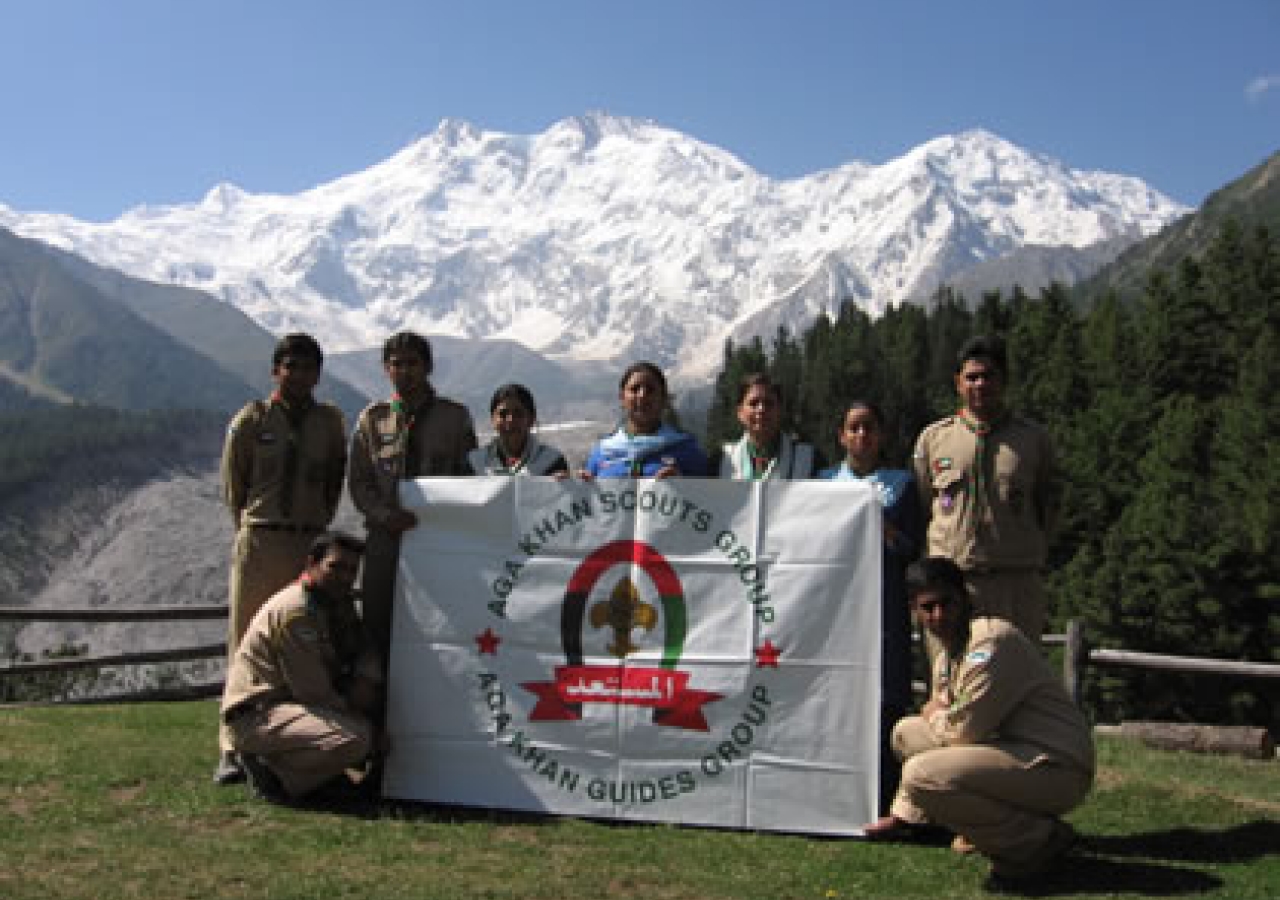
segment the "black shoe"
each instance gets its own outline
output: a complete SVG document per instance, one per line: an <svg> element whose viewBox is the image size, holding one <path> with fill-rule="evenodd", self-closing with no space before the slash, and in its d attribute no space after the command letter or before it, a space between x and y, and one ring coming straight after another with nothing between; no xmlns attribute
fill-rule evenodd
<svg viewBox="0 0 1280 900"><path fill-rule="evenodd" d="M238 759L234 753L228 751L221 754L218 764L212 777L214 783L221 786L226 786L244 782L246 777Z"/></svg>
<svg viewBox="0 0 1280 900"><path fill-rule="evenodd" d="M1038 884L1069 854L1077 839L1076 833L1070 825L1061 821L1055 821L1049 839L1028 859L1015 863L1004 860L993 859L988 883L992 888L1015 892L1026 889L1029 885Z"/></svg>
<svg viewBox="0 0 1280 900"><path fill-rule="evenodd" d="M275 804L286 805L290 803L290 799L277 776L260 756L252 754L240 754L238 759L247 778L251 793L258 799Z"/></svg>

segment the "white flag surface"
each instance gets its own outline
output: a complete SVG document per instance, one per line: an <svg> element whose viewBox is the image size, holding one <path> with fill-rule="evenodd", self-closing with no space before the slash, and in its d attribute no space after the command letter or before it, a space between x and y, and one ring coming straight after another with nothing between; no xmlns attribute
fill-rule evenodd
<svg viewBox="0 0 1280 900"><path fill-rule="evenodd" d="M402 540L391 655L388 724L392 746L383 785L388 796L433 802L597 817L826 834L851 834L876 816L880 654L881 511L875 491L857 482L744 482L700 479L565 481L537 478L421 478L401 486L401 501L420 521Z"/></svg>

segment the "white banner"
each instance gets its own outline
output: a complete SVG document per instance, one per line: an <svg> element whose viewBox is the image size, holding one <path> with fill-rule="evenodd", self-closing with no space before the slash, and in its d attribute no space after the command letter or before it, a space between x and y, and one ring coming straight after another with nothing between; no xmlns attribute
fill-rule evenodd
<svg viewBox="0 0 1280 900"><path fill-rule="evenodd" d="M388 723L391 745L383 787L388 797L575 815L794 832L851 834L876 817L880 654L881 512L874 490L855 482L742 482L704 479L564 481L536 478L419 479L401 486L401 501L420 521L402 540L391 657Z"/></svg>

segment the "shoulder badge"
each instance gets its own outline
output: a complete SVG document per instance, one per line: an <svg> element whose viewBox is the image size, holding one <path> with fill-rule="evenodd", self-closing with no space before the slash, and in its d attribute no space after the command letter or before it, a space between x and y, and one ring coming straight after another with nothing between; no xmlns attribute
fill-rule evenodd
<svg viewBox="0 0 1280 900"><path fill-rule="evenodd" d="M979 649L970 652L966 657L966 662L976 665L980 665L989 661L991 654L989 650Z"/></svg>

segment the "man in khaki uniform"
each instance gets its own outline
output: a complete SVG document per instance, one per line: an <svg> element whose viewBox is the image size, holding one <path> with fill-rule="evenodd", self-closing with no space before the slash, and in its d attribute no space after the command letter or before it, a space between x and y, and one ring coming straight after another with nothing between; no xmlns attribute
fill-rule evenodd
<svg viewBox="0 0 1280 900"><path fill-rule="evenodd" d="M917 440L912 463L927 522L926 555L948 557L963 570L976 616L994 616L1011 622L1034 642L1039 640L1047 620L1047 603L1041 579L1055 503L1055 463L1049 436L1042 427L1009 411L1003 403L1008 364L1002 340L982 336L968 341L958 356L955 384L962 406L958 412L926 427ZM931 644L930 659L937 652Z"/></svg>
<svg viewBox="0 0 1280 900"><path fill-rule="evenodd" d="M382 677L382 665L357 615L351 593L363 551L360 541L339 532L328 532L313 540L300 579L272 596L253 618L232 660L220 712L257 794L272 801L296 800L364 762L375 751L375 730L370 717L377 705Z"/></svg>
<svg viewBox="0 0 1280 900"><path fill-rule="evenodd" d="M429 342L417 333L401 332L388 339L383 347L383 364L394 390L391 400L372 403L361 413L351 445L348 485L354 505L366 517L367 545L361 590L363 619L385 663L389 660L393 600L401 534L417 524L414 515L398 505L398 483L404 479L472 474L466 455L478 445L471 416L464 406L436 394L429 380L432 369L432 355Z"/></svg>
<svg viewBox="0 0 1280 900"><path fill-rule="evenodd" d="M944 648L935 665L933 694L919 714L900 720L893 732L894 751L905 761L900 788L888 815L863 829L870 839L900 838L914 826L933 823L957 832L956 850L974 849L991 858L996 878L1016 879L1039 873L1070 847L1075 832L1058 817L1077 806L1089 792L1095 770L1090 727L1036 647L1019 631L1000 618L973 618L961 571L950 560L934 557L911 564L906 577L914 615Z"/></svg>
<svg viewBox="0 0 1280 900"><path fill-rule="evenodd" d="M237 529L230 572L228 666L250 621L265 601L299 575L312 540L330 524L339 503L346 465L346 434L342 413L335 406L315 402L312 394L320 375L323 357L319 344L307 334L291 334L281 339L273 352L272 375L277 387L269 399L251 402L234 417L228 429L221 464L223 496ZM243 774L233 755L228 730L223 726L219 732L220 760L213 779L220 785L242 780Z"/></svg>

